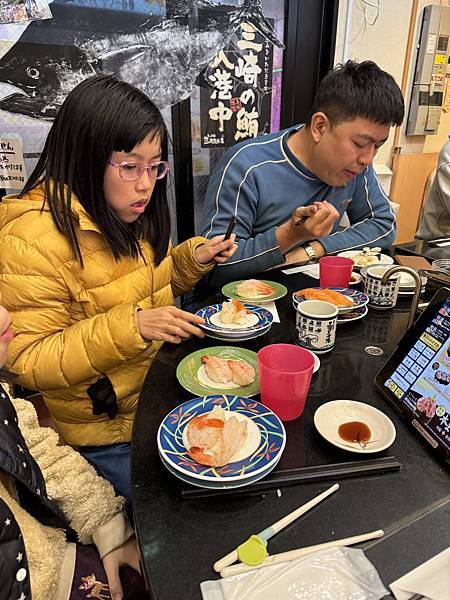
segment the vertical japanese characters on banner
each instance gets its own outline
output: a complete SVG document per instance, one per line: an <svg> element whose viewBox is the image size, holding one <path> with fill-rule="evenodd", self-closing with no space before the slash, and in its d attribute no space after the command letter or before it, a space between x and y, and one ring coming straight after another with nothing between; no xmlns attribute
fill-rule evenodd
<svg viewBox="0 0 450 600"><path fill-rule="evenodd" d="M201 88L200 99L201 135L201 146L205 148L229 147L242 140L255 137L270 131L272 88L273 46L250 23L241 23L229 43L221 50L207 69L206 76L210 88Z"/></svg>

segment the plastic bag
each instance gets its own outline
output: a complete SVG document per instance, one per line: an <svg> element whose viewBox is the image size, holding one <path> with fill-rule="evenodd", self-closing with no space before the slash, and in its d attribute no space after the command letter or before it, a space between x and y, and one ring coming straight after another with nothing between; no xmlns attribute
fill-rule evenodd
<svg viewBox="0 0 450 600"><path fill-rule="evenodd" d="M376 570L362 550L343 547L324 550L290 562L266 567L243 574L214 581L207 581L200 584L203 600L378 600L388 594L380 579Z"/></svg>

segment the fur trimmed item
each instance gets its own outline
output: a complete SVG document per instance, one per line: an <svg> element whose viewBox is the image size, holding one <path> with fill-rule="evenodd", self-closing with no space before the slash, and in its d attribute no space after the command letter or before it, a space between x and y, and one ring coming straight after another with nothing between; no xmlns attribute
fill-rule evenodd
<svg viewBox="0 0 450 600"><path fill-rule="evenodd" d="M30 402L18 399L10 399L2 388L0 406L0 456L4 462L0 464L0 511L11 511L13 518L5 518L0 524L0 540L12 520L23 537L23 568L31 584L33 600L48 600L69 593L74 565L75 555L66 539L66 532L73 530L81 544L95 543L102 557L122 544L133 535L133 531L127 522L122 511L124 499L116 496L112 486L98 475L93 467L77 452L70 447L58 445L58 436L53 430L39 425L35 409ZM16 582L16 573L19 567L17 556L11 556L0 543L0 573L11 573L11 580ZM62 527L57 527L42 523L51 521L52 506L56 506L55 515L60 510ZM34 493L33 503L28 501ZM22 435L24 444L18 441ZM68 523L64 529L64 519Z"/></svg>

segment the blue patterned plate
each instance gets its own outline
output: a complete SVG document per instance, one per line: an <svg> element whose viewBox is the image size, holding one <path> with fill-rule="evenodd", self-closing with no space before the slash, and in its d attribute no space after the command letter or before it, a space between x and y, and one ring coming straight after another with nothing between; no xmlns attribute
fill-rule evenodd
<svg viewBox="0 0 450 600"><path fill-rule="evenodd" d="M355 321L361 319L367 315L368 311L368 306L362 306L351 311L338 314L337 324L344 323Z"/></svg>
<svg viewBox="0 0 450 600"><path fill-rule="evenodd" d="M285 447L286 437L284 426L280 420L270 409L259 403L240 396L222 395L212 395L204 397L198 397L190 400L173 409L164 419L159 428L157 436L158 450L164 464L190 478L199 481L221 481L225 484L229 482L249 480L261 473L268 474L277 463ZM201 465L189 457L183 442L183 432L189 422L193 417L212 411L215 405L249 420L251 427L259 433L257 438L258 442L253 451L247 458L217 468Z"/></svg>
<svg viewBox="0 0 450 600"><path fill-rule="evenodd" d="M170 473L185 483L198 487L209 489L233 489L245 486L248 486L257 481L258 481L267 475L276 467L277 463L271 466L265 471L260 472L252 477L239 481L232 482L221 479L206 481L199 481L192 477L183 474L171 467L168 463L163 460L164 465Z"/></svg>
<svg viewBox="0 0 450 600"><path fill-rule="evenodd" d="M254 332L246 332L242 333L237 336L229 336L225 333L220 333L218 331L216 335L214 335L209 331L205 330L205 334L207 337L223 341L231 342L235 343L252 339L259 337L267 333L270 329L270 324L268 327L258 330Z"/></svg>
<svg viewBox="0 0 450 600"><path fill-rule="evenodd" d="M240 336L261 330L272 324L273 320L273 315L267 309L257 306L245 303L244 305L247 310L251 311L251 315L253 324L249 326L245 326L236 328L224 325L217 325L218 314L222 308L222 304L220 303L202 308L195 313L204 319L204 323L198 326L207 331L224 334L228 336Z"/></svg>
<svg viewBox="0 0 450 600"><path fill-rule="evenodd" d="M336 291L353 300L355 306L345 307L338 307L339 313L343 313L353 311L357 308L363 307L368 303L369 299L367 295L360 291L355 289L347 288L336 287L332 287L324 288L318 287L315 289L328 289ZM293 300L294 308L296 308L298 303L306 301L306 299L301 296L296 295L303 290L299 290L293 294Z"/></svg>

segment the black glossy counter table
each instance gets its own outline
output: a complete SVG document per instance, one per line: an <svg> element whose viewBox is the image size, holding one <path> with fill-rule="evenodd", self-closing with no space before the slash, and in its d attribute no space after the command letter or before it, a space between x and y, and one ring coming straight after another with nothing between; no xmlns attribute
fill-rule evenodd
<svg viewBox="0 0 450 600"><path fill-rule="evenodd" d="M321 356L321 368L313 377L304 413L301 418L285 424L287 433L286 457L295 455L300 464L307 466L326 463L336 459L352 461L359 456L341 451L322 440L313 425L313 413L323 403L337 399L351 399L365 402L382 410L393 420L398 435L392 447L376 456L394 456L402 465L400 471L361 476L340 480L340 490L269 541L268 549L271 554L384 528L385 537L361 544L386 585L450 545L450 491L448 474L433 455L374 389L373 378L383 362L405 332L410 303L402 299L393 311L382 313L372 311L362 320L338 325L336 344L333 352ZM255 533L276 521L330 486L328 481L290 485L279 489L259 490L202 498L182 498L179 484L163 467L158 456L156 436L160 422L170 410L192 396L178 385L175 373L178 364L186 355L199 348L221 344L216 339L187 341L179 346L164 345L149 371L142 392L134 426L132 453L132 493L136 528L150 590L154 600L197 600L201 599L200 582L219 577L212 569L212 564ZM289 295L276 302L282 323L273 325L269 333L257 339L238 344L255 351L270 343L294 341L295 314ZM271 274L269 278L278 280L292 291L319 283L304 276ZM378 346L385 355L376 356L365 353L366 346Z"/></svg>

